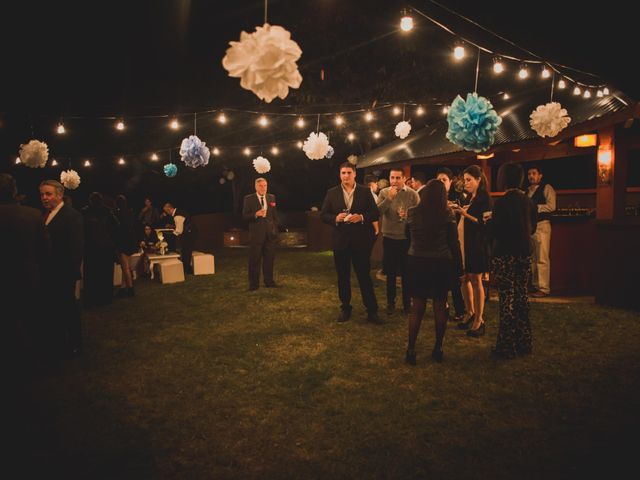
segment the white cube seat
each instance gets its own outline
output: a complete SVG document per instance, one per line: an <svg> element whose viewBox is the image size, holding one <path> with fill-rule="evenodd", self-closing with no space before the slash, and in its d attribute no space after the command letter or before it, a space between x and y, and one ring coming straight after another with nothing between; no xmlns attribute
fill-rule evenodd
<svg viewBox="0 0 640 480"><path fill-rule="evenodd" d="M198 275L215 274L215 266L214 255L205 253L202 252L194 251L192 257L193 274Z"/></svg>
<svg viewBox="0 0 640 480"><path fill-rule="evenodd" d="M156 264L155 268L157 269L159 281L164 284L181 282L185 281L184 270L182 262L177 259L172 259Z"/></svg>

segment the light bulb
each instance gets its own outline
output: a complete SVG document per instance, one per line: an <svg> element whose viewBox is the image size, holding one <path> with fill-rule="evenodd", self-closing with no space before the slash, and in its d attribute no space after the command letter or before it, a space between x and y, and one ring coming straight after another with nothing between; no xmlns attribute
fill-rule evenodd
<svg viewBox="0 0 640 480"><path fill-rule="evenodd" d="M16 157L15 162L16 165L21 163L21 161L19 157Z"/></svg>
<svg viewBox="0 0 640 480"><path fill-rule="evenodd" d="M465 50L463 46L456 46L454 49L454 57L456 60L460 60L464 58L465 54Z"/></svg>
<svg viewBox="0 0 640 480"><path fill-rule="evenodd" d="M503 95L503 100L507 100L510 99L510 96L506 91Z"/></svg>
<svg viewBox="0 0 640 480"><path fill-rule="evenodd" d="M271 149L271 153L274 155L278 155L279 151L278 147L277 146L273 146Z"/></svg>
<svg viewBox="0 0 640 480"><path fill-rule="evenodd" d="M591 97L591 92L589 90L585 90L583 96L586 100L587 99Z"/></svg>
<svg viewBox="0 0 640 480"><path fill-rule="evenodd" d="M603 90L603 94L605 95L609 95L610 93L609 89L607 88L609 87L604 87Z"/></svg>
<svg viewBox="0 0 640 480"><path fill-rule="evenodd" d="M546 79L550 77L551 75L550 71L545 67L547 66L543 66L542 72L541 75L543 79Z"/></svg>
<svg viewBox="0 0 640 480"><path fill-rule="evenodd" d="M57 166L58 164L58 163L54 158L51 163L51 166Z"/></svg>
<svg viewBox="0 0 640 480"><path fill-rule="evenodd" d="M82 164L86 167L90 167L91 166L91 162L89 160L85 160L84 164Z"/></svg>
<svg viewBox="0 0 640 480"><path fill-rule="evenodd" d="M399 108L400 107L394 106L392 111L394 116L395 114L396 116L400 114L401 113L401 109Z"/></svg>
<svg viewBox="0 0 640 480"><path fill-rule="evenodd" d="M525 79L529 76L528 69L524 66L519 70L518 75L520 79Z"/></svg>
<svg viewBox="0 0 640 480"><path fill-rule="evenodd" d="M120 157L118 161L119 166L120 165L124 165L126 163L124 158L122 157Z"/></svg>
<svg viewBox="0 0 640 480"><path fill-rule="evenodd" d="M353 141L355 138L355 137L354 133L349 133L347 136L347 137L349 141Z"/></svg>
<svg viewBox="0 0 640 480"><path fill-rule="evenodd" d="M442 110L442 113L446 115L449 111L449 107L448 106L444 106Z"/></svg>
<svg viewBox="0 0 640 480"><path fill-rule="evenodd" d="M151 156L151 160L154 161L158 161L158 159L159 159L157 154L155 153L154 152Z"/></svg>
<svg viewBox="0 0 640 480"><path fill-rule="evenodd" d="M220 113L217 118L217 121L221 124L226 124L227 120L226 116L224 113Z"/></svg>
<svg viewBox="0 0 640 480"><path fill-rule="evenodd" d="M566 87L566 83L562 78L558 83L558 88L561 89L565 89Z"/></svg>
<svg viewBox="0 0 640 480"><path fill-rule="evenodd" d="M374 139L379 139L381 135L380 132L376 131L373 134Z"/></svg>
<svg viewBox="0 0 640 480"><path fill-rule="evenodd" d="M493 69L496 74L499 74L503 72L504 70L504 66L502 62L498 60L497 60L494 62Z"/></svg>
<svg viewBox="0 0 640 480"><path fill-rule="evenodd" d="M581 94L581 89L577 86L576 86L573 91L573 94L576 95L576 96Z"/></svg>
<svg viewBox="0 0 640 480"><path fill-rule="evenodd" d="M423 107L419 106L416 110L416 114L419 116L420 116L424 115L425 111Z"/></svg>
<svg viewBox="0 0 640 480"><path fill-rule="evenodd" d="M116 124L116 129L120 131L123 131L125 129L125 125L123 121L118 121Z"/></svg>
<svg viewBox="0 0 640 480"><path fill-rule="evenodd" d="M266 116L262 115L259 119L258 122L260 126L264 128L265 127L269 124L269 122Z"/></svg>
<svg viewBox="0 0 640 480"><path fill-rule="evenodd" d="M407 32L412 30L414 26L413 18L407 15L406 15L401 18L400 25L400 27L402 31Z"/></svg>
<svg viewBox="0 0 640 480"><path fill-rule="evenodd" d="M57 133L60 134L64 134L66 131L64 126L61 122L57 127Z"/></svg>
<svg viewBox="0 0 640 480"><path fill-rule="evenodd" d="M213 155L218 156L220 155L220 150L216 147L215 146L212 150Z"/></svg>
<svg viewBox="0 0 640 480"><path fill-rule="evenodd" d="M296 122L296 124L299 128L303 128L305 126L305 122L303 118L301 117L300 116Z"/></svg>
<svg viewBox="0 0 640 480"><path fill-rule="evenodd" d="M247 146L243 151L244 155L249 156L251 155L251 151Z"/></svg>
<svg viewBox="0 0 640 480"><path fill-rule="evenodd" d="M336 125L340 126L341 125L345 122L344 121L343 117L339 116L338 115L335 119L335 121Z"/></svg>
<svg viewBox="0 0 640 480"><path fill-rule="evenodd" d="M174 130L177 130L179 128L179 124L177 120L178 119L173 119L170 123L170 128Z"/></svg>
<svg viewBox="0 0 640 480"><path fill-rule="evenodd" d="M297 147L301 149L303 148L303 143L302 141L298 141L297 143Z"/></svg>
<svg viewBox="0 0 640 480"><path fill-rule="evenodd" d="M373 116L372 112L367 112L365 115L365 119L368 123L369 122L373 120Z"/></svg>
<svg viewBox="0 0 640 480"><path fill-rule="evenodd" d="M596 96L599 98L602 98L604 95L603 91L601 90L597 90Z"/></svg>

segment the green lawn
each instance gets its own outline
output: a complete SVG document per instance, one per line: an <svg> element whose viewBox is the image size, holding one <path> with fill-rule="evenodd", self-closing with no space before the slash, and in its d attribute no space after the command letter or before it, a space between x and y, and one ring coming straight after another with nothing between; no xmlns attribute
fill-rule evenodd
<svg viewBox="0 0 640 480"><path fill-rule="evenodd" d="M276 259L276 279L283 287L247 292L246 250L225 250L216 255L216 275L189 277L184 284L164 285L143 278L136 283L136 298L118 299L113 305L84 311L85 356L66 362L62 372L31 384L26 402L32 412L24 422L26 449L25 475L41 478L391 478L584 478L601 471L613 479L625 465L634 465L635 433L640 424L640 328L639 313L580 304L532 304L534 355L510 361L495 361L488 357L497 329L497 303L489 302L487 336L475 340L452 328L447 331L444 364L430 361L434 323L430 311L418 340L418 367L405 366L406 319L398 313L381 326L367 324L355 279L353 320L344 324L335 323L338 303L331 252L280 251ZM383 282L375 281L380 306L386 305Z"/></svg>

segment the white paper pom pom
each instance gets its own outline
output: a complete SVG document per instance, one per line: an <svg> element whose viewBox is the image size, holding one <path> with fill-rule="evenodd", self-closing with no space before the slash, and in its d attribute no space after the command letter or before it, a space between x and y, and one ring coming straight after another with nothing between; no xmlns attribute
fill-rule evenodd
<svg viewBox="0 0 640 480"><path fill-rule="evenodd" d="M271 168L270 163L267 159L261 156L259 156L253 160L253 164L255 169L259 174L263 174L269 172Z"/></svg>
<svg viewBox="0 0 640 480"><path fill-rule="evenodd" d="M530 124L532 129L541 137L554 137L570 123L571 119L567 114L567 110L561 107L561 103L551 102L544 105L539 106L530 114Z"/></svg>
<svg viewBox="0 0 640 480"><path fill-rule="evenodd" d="M81 182L80 177L75 170L70 169L66 171L62 171L60 175L60 183L62 183L65 188L72 190L77 189Z"/></svg>
<svg viewBox="0 0 640 480"><path fill-rule="evenodd" d="M257 27L254 33L241 32L240 42L232 41L222 61L223 67L229 72L229 76L241 78L241 87L251 91L269 104L276 96L284 100L287 96L290 88L298 88L302 81L296 62L300 58L302 51L296 42L292 40L290 32L280 26L272 26L266 23L261 27Z"/></svg>
<svg viewBox="0 0 640 480"><path fill-rule="evenodd" d="M304 143L303 146L303 150L308 158L312 160L317 160L322 159L326 156L329 149L329 142L328 138L324 133L320 132L317 134L312 132Z"/></svg>
<svg viewBox="0 0 640 480"><path fill-rule="evenodd" d="M409 122L407 121L401 121L396 125L395 130L395 135L401 139L402 139L406 138L409 134L411 130L411 126Z"/></svg>
<svg viewBox="0 0 640 480"><path fill-rule="evenodd" d="M20 151L19 155L21 163L31 168L43 168L47 162L49 153L47 144L37 140L32 140L27 144L22 144L20 147Z"/></svg>
<svg viewBox="0 0 640 480"><path fill-rule="evenodd" d="M349 156L348 155L347 160L348 162L354 165L357 165L358 160L358 156L353 154Z"/></svg>

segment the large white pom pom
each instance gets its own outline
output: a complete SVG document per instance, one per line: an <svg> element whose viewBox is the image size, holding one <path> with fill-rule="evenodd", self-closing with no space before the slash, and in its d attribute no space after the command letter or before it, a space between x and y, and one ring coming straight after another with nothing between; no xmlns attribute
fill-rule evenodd
<svg viewBox="0 0 640 480"><path fill-rule="evenodd" d="M201 141L197 136L192 135L182 140L180 151L181 159L188 167L195 168L207 165L210 157L210 150L206 147L206 143Z"/></svg>
<svg viewBox="0 0 640 480"><path fill-rule="evenodd" d="M43 168L47 162L49 153L47 144L37 140L32 140L27 144L21 144L19 156L22 163L31 168Z"/></svg>
<svg viewBox="0 0 640 480"><path fill-rule="evenodd" d="M259 174L263 174L269 172L271 168L270 163L267 159L261 156L259 156L253 160L253 164L255 169Z"/></svg>
<svg viewBox="0 0 640 480"><path fill-rule="evenodd" d="M406 138L409 134L411 130L411 126L409 122L407 121L401 121L396 125L395 130L395 135L401 139L402 139Z"/></svg>
<svg viewBox="0 0 640 480"><path fill-rule="evenodd" d="M561 103L551 102L544 105L539 106L530 114L530 124L532 129L541 137L554 137L570 123L571 119L567 114L567 110L561 107Z"/></svg>
<svg viewBox="0 0 640 480"><path fill-rule="evenodd" d="M268 103L276 97L283 99L287 97L290 88L298 88L302 81L296 62L300 58L302 51L296 42L292 40L290 32L280 26L272 26L266 23L261 27L257 27L255 32L250 34L242 31L239 42L230 42L231 47L226 51L226 55L222 61L223 67L229 72L229 76L241 78L241 87L251 91Z"/></svg>
<svg viewBox="0 0 640 480"><path fill-rule="evenodd" d="M353 154L349 156L348 155L347 160L348 162L354 165L357 165L358 160L358 156Z"/></svg>
<svg viewBox="0 0 640 480"><path fill-rule="evenodd" d="M81 180L79 174L74 170L71 169L66 171L62 171L60 175L60 183L62 183L65 188L72 190L76 189L80 184Z"/></svg>
<svg viewBox="0 0 640 480"><path fill-rule="evenodd" d="M303 150L306 154L308 158L312 160L316 160L323 159L327 154L329 150L329 142L328 138L324 133L320 132L317 134L312 132L304 143L303 146Z"/></svg>

